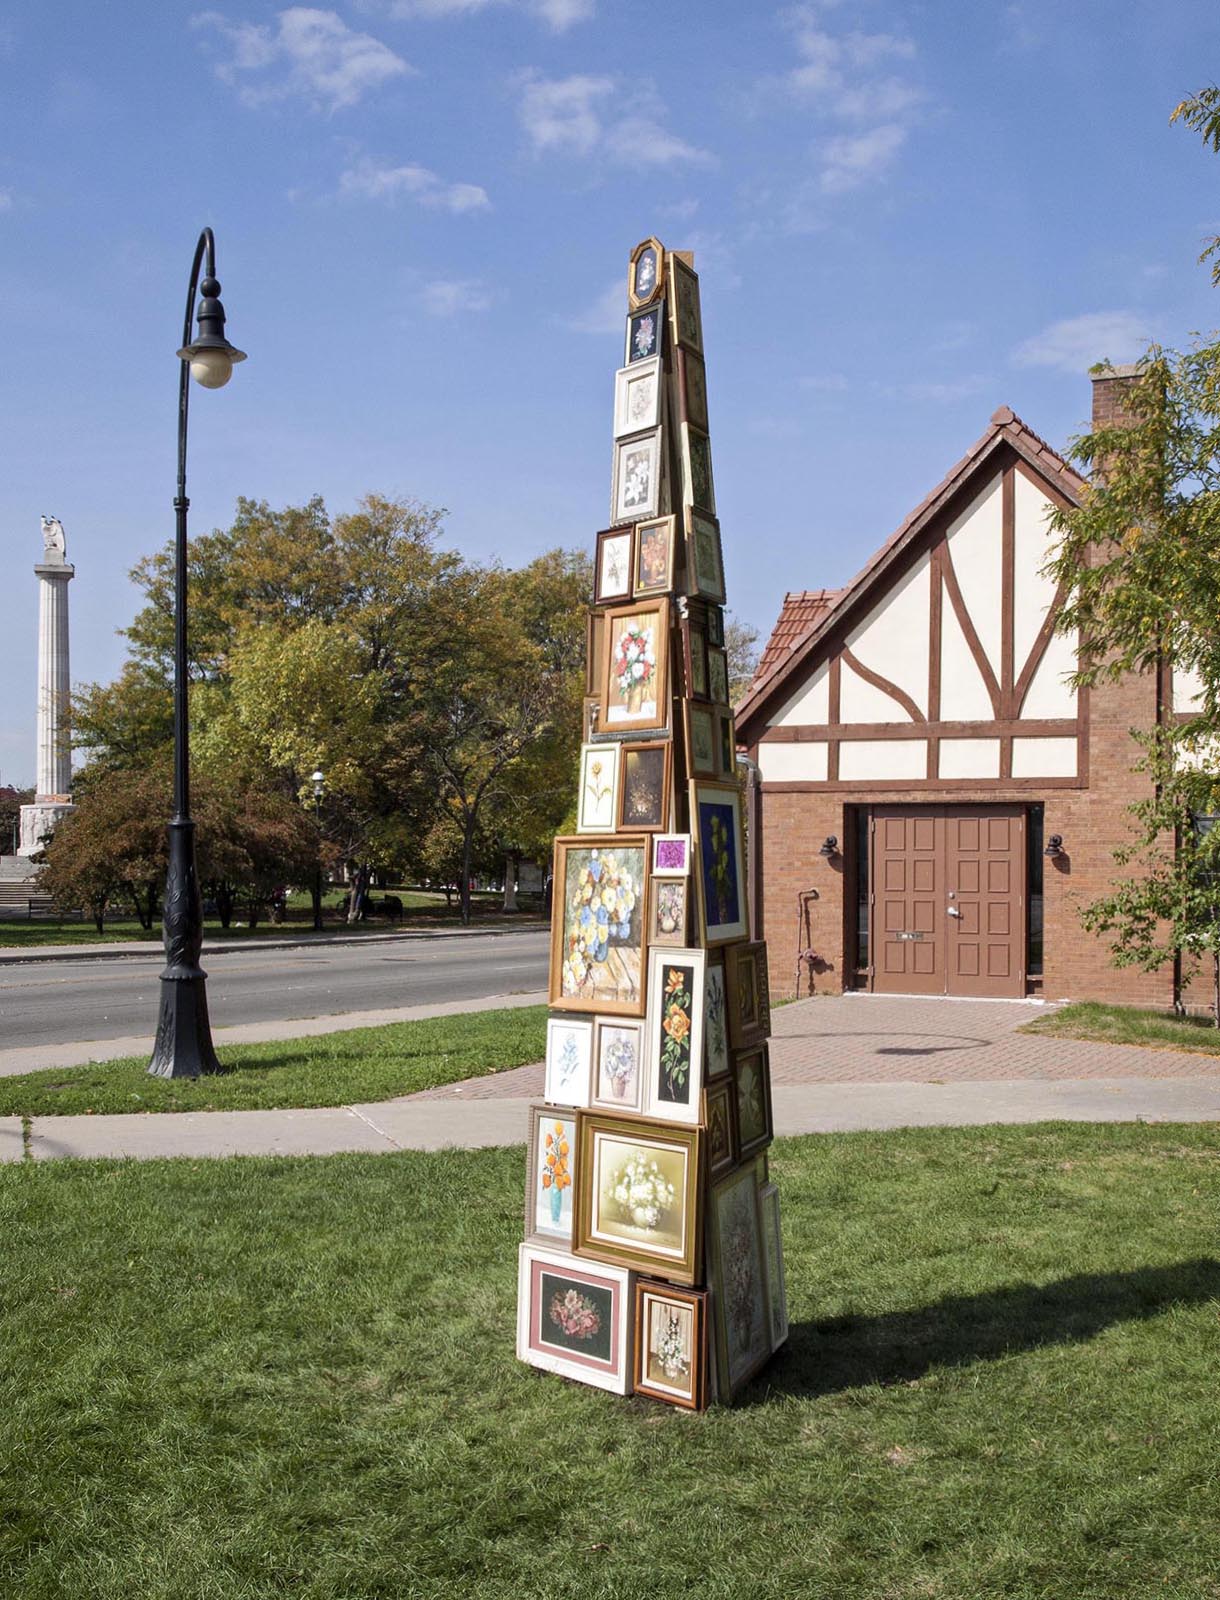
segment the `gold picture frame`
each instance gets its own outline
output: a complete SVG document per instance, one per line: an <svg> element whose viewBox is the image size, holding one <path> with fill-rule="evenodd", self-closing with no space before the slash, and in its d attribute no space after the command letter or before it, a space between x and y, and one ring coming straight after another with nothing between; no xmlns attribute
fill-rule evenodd
<svg viewBox="0 0 1220 1600"><path fill-rule="evenodd" d="M682 1285L693 1285L702 1274L703 1216L702 1205L704 1136L701 1128L587 1111L578 1116L577 1180L573 1222L574 1250L578 1257L663 1276Z"/></svg>
<svg viewBox="0 0 1220 1600"><path fill-rule="evenodd" d="M609 1015L643 1016L646 1002L648 932L647 917L651 841L648 833L558 836L554 845L553 900L548 997L551 1005L570 1012L591 1012Z"/></svg>
<svg viewBox="0 0 1220 1600"><path fill-rule="evenodd" d="M655 599L612 608L606 612L599 722L600 731L610 733L655 730L669 726L670 606L665 599Z"/></svg>
<svg viewBox="0 0 1220 1600"><path fill-rule="evenodd" d="M633 313L652 303L663 292L665 275L665 254L663 246L657 238L651 236L638 243L631 253L628 271L628 307Z"/></svg>

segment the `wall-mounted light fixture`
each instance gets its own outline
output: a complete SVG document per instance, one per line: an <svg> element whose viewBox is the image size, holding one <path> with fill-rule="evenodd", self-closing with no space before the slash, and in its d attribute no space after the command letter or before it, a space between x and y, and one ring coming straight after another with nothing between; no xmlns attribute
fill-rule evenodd
<svg viewBox="0 0 1220 1600"><path fill-rule="evenodd" d="M825 839L818 852L820 856L828 859L837 856L839 852L837 836L831 835Z"/></svg>
<svg viewBox="0 0 1220 1600"><path fill-rule="evenodd" d="M1048 858L1055 859L1065 854L1062 835L1052 834L1049 838L1043 853Z"/></svg>

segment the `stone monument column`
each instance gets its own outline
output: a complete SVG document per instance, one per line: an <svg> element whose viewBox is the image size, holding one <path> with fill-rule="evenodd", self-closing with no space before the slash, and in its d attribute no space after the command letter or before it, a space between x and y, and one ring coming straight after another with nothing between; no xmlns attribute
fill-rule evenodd
<svg viewBox="0 0 1220 1600"><path fill-rule="evenodd" d="M41 517L44 546L43 559L34 569L39 581L39 625L36 778L34 803L21 807L21 833L20 854L30 856L40 849L44 838L71 809L70 681L68 584L75 575L75 568L67 562L64 532L58 518Z"/></svg>

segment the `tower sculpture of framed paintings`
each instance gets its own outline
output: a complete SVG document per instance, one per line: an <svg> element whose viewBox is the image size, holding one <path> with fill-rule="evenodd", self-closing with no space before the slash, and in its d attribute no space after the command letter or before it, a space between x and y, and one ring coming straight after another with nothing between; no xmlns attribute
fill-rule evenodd
<svg viewBox="0 0 1220 1600"><path fill-rule="evenodd" d="M623 358L613 389L610 524L596 535L576 834L555 840L545 1100L529 1110L524 1241L519 1250L517 1354L525 1363L621 1394L636 1393L693 1410L732 1399L788 1337L779 1196L767 1169L772 1130L766 946L751 938L749 881L724 642L725 578L712 472L703 324L693 258L648 237L630 253Z"/></svg>

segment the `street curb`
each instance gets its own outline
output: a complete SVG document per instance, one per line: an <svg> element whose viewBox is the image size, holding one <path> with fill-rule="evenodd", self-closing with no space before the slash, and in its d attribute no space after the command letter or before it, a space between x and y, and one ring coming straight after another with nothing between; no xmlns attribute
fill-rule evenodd
<svg viewBox="0 0 1220 1600"><path fill-rule="evenodd" d="M297 937L203 944L202 955L211 956L261 951L391 943L457 937L502 937L513 933L545 931L549 925L541 923L513 927L428 929L368 934L326 935L316 938ZM117 948L92 948L87 945L45 946L19 950L0 949L0 965L29 964L71 960L120 960L162 956L163 948L159 941L133 941L130 945Z"/></svg>

